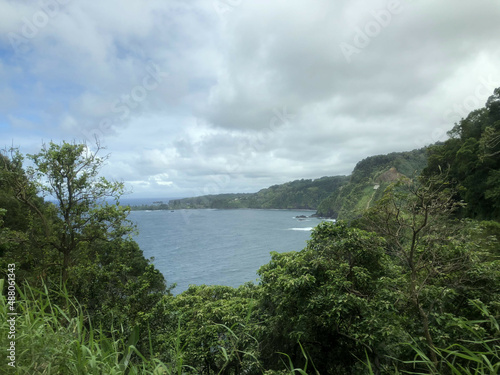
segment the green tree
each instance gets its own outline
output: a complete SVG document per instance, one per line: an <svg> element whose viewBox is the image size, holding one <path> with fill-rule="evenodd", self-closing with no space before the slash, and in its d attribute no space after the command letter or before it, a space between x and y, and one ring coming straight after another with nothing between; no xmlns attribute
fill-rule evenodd
<svg viewBox="0 0 500 375"><path fill-rule="evenodd" d="M0 173L0 264L16 263L16 276L22 276L16 281L27 281L31 284L44 282L50 288L58 289L61 280L67 292L79 302L96 326L102 325L104 334L110 334L110 327L122 327L125 336L131 332L134 326L139 326L143 335L137 345L142 349L148 348L147 326L157 327L157 311L164 297L169 294L163 275L145 258L141 249L128 235L135 227L126 219L130 208L119 206L119 199L123 191L123 184L109 181L98 175L107 157L98 157L99 148L93 153L84 145L64 142L60 145L52 143L36 154L29 156L34 165L25 172L22 166L23 157L17 150L13 150L9 157L2 155ZM45 202L37 193L53 200ZM66 307L67 301L55 301Z"/></svg>
<svg viewBox="0 0 500 375"><path fill-rule="evenodd" d="M280 362L278 351L288 354L295 365L305 366L301 345L306 351L320 373L351 373L360 363L358 358L365 358L365 350L377 366L383 366L386 354L397 355L397 341L405 338L395 307L396 296L392 275L394 271L384 250L384 239L359 229L349 227L344 223L324 222L314 229L307 247L300 252L272 253L272 261L259 270L262 290L261 307L266 329L262 345L262 350L265 366L276 369Z"/></svg>
<svg viewBox="0 0 500 375"><path fill-rule="evenodd" d="M500 88L496 88L484 107L473 111L465 118L458 122L448 134L451 138L442 144L435 145L429 148L429 162L424 171L425 177L438 176L442 170L449 170L447 181L456 188L455 200L464 200L468 205L458 211L462 217L469 217L483 220L500 219L500 190L499 185L500 155Z"/></svg>
<svg viewBox="0 0 500 375"><path fill-rule="evenodd" d="M109 181L105 178L98 175L107 158L97 156L101 148L97 144L97 150L93 153L85 144L72 144L64 142L60 145L51 142L48 147L44 145L40 153L29 155L35 166L28 169L28 174L33 177L40 192L48 197L56 200L56 212L58 220L54 220L51 226L47 225L46 236L51 246L59 252L62 258L61 265L62 279L65 283L68 278L70 267L78 261L77 253L81 251L87 244L100 240L108 241L122 237L132 232L134 226L126 219L130 208L120 206L119 199L124 191L123 183Z"/></svg>
<svg viewBox="0 0 500 375"><path fill-rule="evenodd" d="M420 323L413 328L408 326L410 333L424 336L428 349L428 355L437 368L437 362L435 336L442 338L450 334L440 331L443 322L453 316L456 312L465 313L468 299L480 297L484 302L496 295L495 291L498 281L494 281L498 274L491 266L491 255L479 247L473 236L479 229L465 221L457 221L451 214L462 205L453 199L454 193L446 181L446 175L428 180L415 181L404 178L386 189L384 197L370 210L366 213L358 225L384 237L387 242L387 251L401 268L400 291L409 303L410 309L401 306L401 313L407 316L415 315ZM489 294L484 296L484 289L489 283ZM488 242L483 240L482 245Z"/></svg>
<svg viewBox="0 0 500 375"><path fill-rule="evenodd" d="M191 285L189 289L179 295L165 299L164 322L158 330L157 340L163 360L167 361L172 358L176 358L176 366L185 366L183 373L204 374L262 374L262 369L258 361L259 351L259 344L256 337L263 333L263 326L259 322L256 307L257 288L252 284L246 284L237 288L223 286Z"/></svg>
<svg viewBox="0 0 500 375"><path fill-rule="evenodd" d="M50 227L50 223L54 218L53 211L50 204L45 203L42 198L36 195L37 189L22 168L23 156L14 150L9 151L4 150L0 157L0 207L3 211L2 235L0 239L0 260L2 264L17 263L16 276L20 283L27 278L39 280L57 260L47 244L47 235ZM1 267L2 271L7 267Z"/></svg>

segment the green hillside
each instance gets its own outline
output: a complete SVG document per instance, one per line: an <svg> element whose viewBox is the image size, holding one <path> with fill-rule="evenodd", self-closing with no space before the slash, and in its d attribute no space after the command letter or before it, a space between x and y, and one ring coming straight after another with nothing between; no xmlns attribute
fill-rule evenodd
<svg viewBox="0 0 500 375"><path fill-rule="evenodd" d="M359 162L355 167L348 183L339 189L334 191L324 200L319 204L316 215L321 216L345 219L350 219L358 216L375 202L381 198L386 187L403 175L408 177L417 176L423 169L426 165L427 160L426 155L426 148L405 152L396 152L385 155L379 155L366 158Z"/></svg>
<svg viewBox="0 0 500 375"><path fill-rule="evenodd" d="M431 146L429 150L429 164L423 174L427 177L442 175L457 192L456 199L466 203L460 210L460 216L484 220L500 220L500 88L497 88L484 107L473 111L458 123L454 127L448 134L450 138L442 144Z"/></svg>
<svg viewBox="0 0 500 375"><path fill-rule="evenodd" d="M323 177L315 180L307 179L298 180L278 185L274 185L268 188L263 189L256 193L250 194L230 194L210 195L192 198L187 198L170 201L168 206L172 209L193 208L217 208L221 209L234 208L280 209L317 209L318 205L333 192L337 190L347 182L349 178L345 176L336 176L334 177Z"/></svg>

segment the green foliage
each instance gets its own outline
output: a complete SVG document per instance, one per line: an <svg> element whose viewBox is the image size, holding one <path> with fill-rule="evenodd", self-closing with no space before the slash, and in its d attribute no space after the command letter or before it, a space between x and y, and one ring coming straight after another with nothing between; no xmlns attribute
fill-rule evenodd
<svg viewBox="0 0 500 375"><path fill-rule="evenodd" d="M456 187L457 191L456 200L464 200L467 204L460 212L462 216L486 220L493 219L498 220L500 216L500 158L500 114L499 110L500 94L500 88L497 88L487 102L485 107L471 112L468 116L460 121L449 133L451 138L442 144L429 147L429 163L423 174L427 176L436 175L448 169L448 181Z"/></svg>
<svg viewBox="0 0 500 375"><path fill-rule="evenodd" d="M46 234L51 246L55 248L62 256L62 275L63 281L67 281L69 269L77 260L73 254L81 247L98 240L110 240L122 237L133 230L132 224L126 220L129 209L118 204L124 188L123 183L111 182L105 178L98 175L106 159L98 157L99 147L94 153L84 144L71 144L64 142L60 145L51 142L48 147L44 146L41 152L30 157L36 167L28 169L28 174L32 175L40 192L56 199L56 212L59 220L55 220ZM108 203L107 199L114 199L114 204Z"/></svg>
<svg viewBox="0 0 500 375"><path fill-rule="evenodd" d="M153 320L157 309L165 294L170 292L166 288L164 277L159 271L144 258L142 251L134 241L121 239L117 239L111 242L99 241L84 249L80 258L80 266L71 268L66 286L68 290L82 305L95 323L108 327L112 325L117 326L123 326L124 331L138 325L143 329ZM141 337L140 345L146 346L145 337Z"/></svg>
<svg viewBox="0 0 500 375"><path fill-rule="evenodd" d="M361 358L367 356L373 371L380 373L395 373L399 371L425 371L425 365L412 362L411 337L422 347L421 351L435 368L443 368L437 347L446 347L461 340L476 340L480 337L470 337L460 327L460 322L473 322L480 318L478 311L468 304L469 299L478 300L486 306L497 309L500 301L500 265L498 255L498 224L467 221L456 222L451 215L459 205L452 200L453 192L446 183L439 180L418 182L402 179L385 190L384 196L354 225L375 233L348 226L344 223L321 223L313 232L307 248L299 252L272 254L272 261L259 270L262 290L260 304L267 334L262 339L262 358L265 368L276 369L280 361L277 348L287 353L292 362L305 365L301 352L303 346L320 373L363 373ZM491 329L480 332L481 337L489 337L495 333Z"/></svg>
<svg viewBox="0 0 500 375"><path fill-rule="evenodd" d="M332 217L347 220L353 219L359 217L368 208L381 198L386 187L403 175L410 177L414 176L421 172L426 164L426 156L425 149L419 149L408 152L392 153L385 155L379 155L366 158L357 163L348 183L332 193L319 204L317 211L318 216Z"/></svg>
<svg viewBox="0 0 500 375"><path fill-rule="evenodd" d="M243 370L249 374L260 373L258 357L259 343L254 336L259 334L262 329L257 323L255 308L257 289L249 283L236 289L230 287L220 286L192 286L186 291L174 297L167 299L165 308L168 320L161 330L158 336L159 348L162 358L175 357L190 368L186 373L201 374L238 374Z"/></svg>
<svg viewBox="0 0 500 375"><path fill-rule="evenodd" d="M319 225L313 232L307 248L302 251L282 254L272 253L272 261L260 269L262 292L261 304L267 324L266 339L267 345L263 347L265 362L269 367L279 362L273 348L280 348L288 354L293 362L304 364L299 339L320 373L345 373L355 367L359 357L368 349L371 356L378 361L382 360L383 355L397 350L393 341L401 340L404 336L394 304L397 297L391 289L389 280L393 271L384 252L384 241L373 234L349 227L342 223L335 225L328 222Z"/></svg>
<svg viewBox="0 0 500 375"><path fill-rule="evenodd" d="M403 179L388 188L383 198L356 223L360 226L376 232L387 239L388 251L401 269L402 292L408 302L408 306L401 306L401 312L408 317L414 316L414 322L420 323L411 328L412 334L424 337L428 347L428 355L436 367L439 362L434 347L449 342L450 338L459 339L457 333L447 327L445 322L456 319L461 314L469 319L476 318L467 306L468 299L481 298L484 303L497 303L500 286L499 260L487 250L492 244L491 240L480 235L483 230L475 222L464 221L458 222L453 220L450 214L461 205L453 201L453 190L449 189L449 184L439 178L420 182Z"/></svg>
<svg viewBox="0 0 500 375"><path fill-rule="evenodd" d="M274 209L317 209L316 216L350 219L360 216L364 210L381 197L384 188L402 174L412 176L418 173L425 167L426 161L425 148L408 152L393 153L386 155L380 155L367 158L358 163L350 177L346 176L324 177L313 180L298 180L279 185L275 185L253 194L228 194L210 195L169 201L168 205L137 207L133 209L171 209L204 208L230 209L243 208ZM374 189L374 185L381 185L381 189Z"/></svg>
<svg viewBox="0 0 500 375"><path fill-rule="evenodd" d="M230 194L210 195L193 198L188 198L170 201L168 206L172 209L187 208L220 208L218 209L237 208L280 209L316 209L321 201L334 191L338 190L348 179L344 176L336 176L334 177L324 177L313 180L298 180L279 185L275 185L253 194Z"/></svg>
<svg viewBox="0 0 500 375"><path fill-rule="evenodd" d="M24 156L12 149L10 153L6 152L0 156L0 208L2 212L0 227L0 277L5 277L6 264L11 263L16 263L17 276L20 281L29 278L39 279L46 271L47 265L53 264L57 259L48 247L45 234L50 222L53 218L53 212L48 204L36 195L36 185L28 178L22 167ZM46 215L41 214L46 211Z"/></svg>
<svg viewBox="0 0 500 375"><path fill-rule="evenodd" d="M4 274L7 264L16 263L16 280L18 284L27 281L34 286L46 284L53 288L63 284L69 294L76 298L95 323L108 327L121 327L127 336L136 325L143 331L154 320L160 302L168 292L164 278L146 259L136 243L127 236L134 228L127 219L129 208L118 205L124 184L108 181L98 174L106 158L100 158L82 145L65 143L58 145L52 143L39 153L31 156L34 165L25 172L22 167L23 156L14 149L10 159L3 155L0 173L0 216L0 265ZM36 193L47 194L56 199L56 203L45 203ZM55 293L53 300L59 306L63 306L68 302ZM136 345L142 349L147 346L147 338L142 335ZM114 199L114 203L109 203L109 198Z"/></svg>
<svg viewBox="0 0 500 375"><path fill-rule="evenodd" d="M0 323L0 343L2 348L9 348L15 341L15 367L10 366L5 355L0 364L1 372L5 374L96 374L169 374L166 370L168 366L156 360L147 360L135 347L137 336L129 335L117 328L109 328L111 335L104 334L102 329L98 329L90 324L81 307L62 290L49 292L47 288L38 289L28 286L18 289L16 308L15 338L8 338L10 325L5 318ZM9 310L5 297L0 295L0 314L5 317ZM65 301L64 307L53 302L51 296L56 295L58 300ZM4 289L4 280L0 280L0 290Z"/></svg>
<svg viewBox="0 0 500 375"><path fill-rule="evenodd" d="M372 180L376 175L392 167L404 175L410 177L419 173L426 165L427 160L424 148L406 152L396 152L385 155L377 155L366 158L356 164L351 177L351 182L355 184Z"/></svg>
<svg viewBox="0 0 500 375"><path fill-rule="evenodd" d="M250 194L208 196L174 201L168 208L200 207L221 208L316 208L320 214L357 220L321 223L313 232L304 251L272 254L272 260L259 270L260 284L235 287L196 285L174 297L161 274L147 261L138 245L128 236L134 229L127 219L128 209L118 205L123 185L98 176L104 160L81 144L52 144L31 157L34 167L23 170L23 156L17 152L0 156L0 266L4 275L8 264L15 263L18 286L27 280L31 286L18 289L17 319L17 373L74 374L350 374L374 373L471 374L497 373L499 360L500 274L500 225L497 221L500 142L500 89L496 89L485 108L475 111L453 128L450 141L432 147L425 178L407 179L424 166L426 156L423 150L372 157L358 163L349 181L344 177L326 177L315 180L298 180ZM1 346L7 346L8 323L0 322ZM7 302L0 296L0 313L7 314ZM51 195L57 204L45 202L38 194ZM480 222L462 216L485 217L493 220Z"/></svg>
<svg viewBox="0 0 500 375"><path fill-rule="evenodd" d="M393 373L429 375L447 374L454 375L483 375L498 374L500 369L500 332L497 317L491 313L485 305L480 300L469 300L470 304L482 314L482 319L472 321L462 318L453 319L449 324L458 327L462 335L457 342L444 348L432 348L438 359L437 365L432 361L418 342L414 341L410 345L415 354L412 360L400 361L401 366L412 369L399 371L395 369ZM370 374L374 374L369 359L366 364Z"/></svg>

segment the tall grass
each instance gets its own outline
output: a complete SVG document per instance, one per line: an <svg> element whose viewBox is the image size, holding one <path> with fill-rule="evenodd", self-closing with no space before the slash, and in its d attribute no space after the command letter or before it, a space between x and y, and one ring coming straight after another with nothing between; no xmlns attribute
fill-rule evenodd
<svg viewBox="0 0 500 375"><path fill-rule="evenodd" d="M418 346L413 347L416 354L415 359L411 362L426 368L426 372L407 372L410 374L441 374L464 375L495 375L500 373L500 327L496 316L494 316L482 302L478 300L473 300L469 302L482 314L483 319L470 321L462 318L458 323L469 335L472 339L462 340L445 348L436 348L435 351L440 361L437 369Z"/></svg>
<svg viewBox="0 0 500 375"><path fill-rule="evenodd" d="M0 323L0 342L2 349L10 347L10 341L15 341L16 355L15 367L9 366L5 355L0 356L0 373L5 374L100 374L173 374L172 369L160 361L147 359L134 348L139 334L136 329L128 338L123 338L121 329L108 328L106 336L102 330L92 326L79 305L71 300L62 289L55 293L56 300L64 302L57 304L53 303L54 293L46 288L37 289L26 285L17 289L17 299L15 309L17 315L14 340L8 338L9 324L5 318ZM7 317L8 309L6 298L2 295L0 299L0 312L3 317ZM0 279L0 290L3 290L4 281ZM139 359L132 364L132 356Z"/></svg>
<svg viewBox="0 0 500 375"><path fill-rule="evenodd" d="M400 361L407 370L393 369L389 372L383 373L398 374L425 375L500 375L500 327L496 316L492 314L480 300L473 300L469 302L476 307L484 318L480 320L473 320L459 319L457 323L471 339L464 339L445 348L433 348L438 358L437 367L427 355L427 351L415 343L410 345L414 352L414 359L407 361ZM367 356L367 362L364 363L368 374L376 374Z"/></svg>

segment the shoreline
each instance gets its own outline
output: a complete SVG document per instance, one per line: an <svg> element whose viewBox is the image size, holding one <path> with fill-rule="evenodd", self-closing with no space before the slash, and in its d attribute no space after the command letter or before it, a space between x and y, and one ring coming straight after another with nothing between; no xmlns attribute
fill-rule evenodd
<svg viewBox="0 0 500 375"><path fill-rule="evenodd" d="M327 216L322 216L316 215L317 210L313 209L295 208L240 208L180 208L176 209L168 208L142 208L142 206L130 206L132 212L139 212L166 211L175 212L179 211L208 210L234 211L239 210L250 210L273 211L286 211L309 212L313 212L314 214L308 216L308 217L320 219L331 220L336 220L336 218Z"/></svg>

